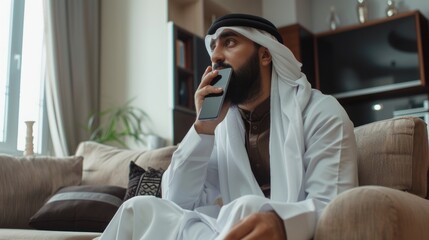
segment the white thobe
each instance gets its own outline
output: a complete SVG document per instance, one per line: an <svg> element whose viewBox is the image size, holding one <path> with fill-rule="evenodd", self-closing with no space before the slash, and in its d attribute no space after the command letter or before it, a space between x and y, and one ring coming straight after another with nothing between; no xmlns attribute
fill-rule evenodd
<svg viewBox="0 0 429 240"><path fill-rule="evenodd" d="M333 97L322 95L318 90L312 90L310 100L302 112L304 151L302 158L303 173L298 195L295 200L268 199L264 197L252 173L247 156L234 154L245 148L241 144L244 136L237 138L227 138L227 144L232 146L224 146L225 142L220 142L229 132L216 129L215 136L199 135L192 127L174 154L170 165L163 176L162 184L163 200L152 197L135 197L123 204L103 234L101 239L222 239L233 225L252 213L274 210L283 220L288 240L307 239L312 238L319 215L327 204L340 193L357 185L357 167L356 144L353 131L353 125L345 112ZM287 157L299 153L289 149L286 155L275 159L270 159L271 167L271 184L277 187L271 189L271 196L283 196L282 191L288 192L287 186L294 186L294 178L279 176L288 172L281 169L273 169L273 163L284 161ZM232 107L226 118L230 122L239 116L238 111ZM228 151L229 161L220 156L223 151ZM243 128L242 124L238 124L235 128ZM284 178L286 182L274 182Z"/></svg>

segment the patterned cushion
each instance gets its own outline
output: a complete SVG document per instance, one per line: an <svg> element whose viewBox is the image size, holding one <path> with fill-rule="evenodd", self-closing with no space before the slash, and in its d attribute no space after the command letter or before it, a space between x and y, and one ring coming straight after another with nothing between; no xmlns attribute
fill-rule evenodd
<svg viewBox="0 0 429 240"><path fill-rule="evenodd" d="M157 170L149 167L147 171L131 161L129 167L130 171L129 172L129 181L127 191L123 201L125 201L135 196L144 195L150 195L158 197L161 197L161 182L163 170Z"/></svg>

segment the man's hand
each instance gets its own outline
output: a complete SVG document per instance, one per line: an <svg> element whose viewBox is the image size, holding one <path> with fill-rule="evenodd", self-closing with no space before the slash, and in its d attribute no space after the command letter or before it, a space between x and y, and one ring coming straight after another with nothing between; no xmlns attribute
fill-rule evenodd
<svg viewBox="0 0 429 240"><path fill-rule="evenodd" d="M219 123L224 119L228 110L230 104L228 102L224 102L221 112L218 118L213 120L208 120L202 121L198 120L199 114L201 110L204 99L207 95L211 94L215 94L222 93L223 89L217 88L210 85L211 81L219 74L217 70L212 71L212 67L210 65L204 73L200 84L197 89L195 93L195 104L197 115L197 119L194 125L196 131L200 134L207 134L214 135L214 130Z"/></svg>
<svg viewBox="0 0 429 240"><path fill-rule="evenodd" d="M234 226L230 231L225 238L225 240L236 240L243 239L247 240L256 239L285 240L287 240L286 233L282 219L273 211L267 212L255 213L245 218Z"/></svg>

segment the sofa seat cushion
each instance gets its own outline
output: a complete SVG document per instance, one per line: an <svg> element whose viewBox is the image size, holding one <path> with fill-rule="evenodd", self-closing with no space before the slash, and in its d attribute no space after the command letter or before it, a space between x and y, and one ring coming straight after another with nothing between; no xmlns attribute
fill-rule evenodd
<svg viewBox="0 0 429 240"><path fill-rule="evenodd" d="M78 232L56 231L33 230L29 229L0 229L0 239L4 239L23 240L91 240L100 236L102 233L84 232Z"/></svg>
<svg viewBox="0 0 429 240"><path fill-rule="evenodd" d="M84 157L82 183L82 185L113 185L127 188L129 177L129 164L131 160L146 170L150 167L159 170L159 169L166 170L170 163L172 154L176 150L177 146L170 146L152 150L132 150L115 147L90 141L87 141L80 143L76 151L75 155Z"/></svg>
<svg viewBox="0 0 429 240"><path fill-rule="evenodd" d="M81 181L83 157L64 157L60 158L50 157L15 157L7 155L0 155L0 205L2 209L0 212L0 228L29 228L28 222L31 216L38 211L51 195L53 195L60 187L75 185L79 185Z"/></svg>
<svg viewBox="0 0 429 240"><path fill-rule="evenodd" d="M422 119L415 117L399 117L375 122L355 128L355 132L358 149L358 169L359 185L379 185L410 192L422 197L426 197L427 189L427 177L429 166L429 159L426 124Z"/></svg>

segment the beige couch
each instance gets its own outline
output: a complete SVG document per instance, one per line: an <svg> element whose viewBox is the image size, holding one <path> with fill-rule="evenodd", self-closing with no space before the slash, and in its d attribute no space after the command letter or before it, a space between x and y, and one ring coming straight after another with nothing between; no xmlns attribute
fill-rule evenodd
<svg viewBox="0 0 429 240"><path fill-rule="evenodd" d="M129 150L121 149L93 142L83 142L79 146L74 156L63 158L42 157L28 158L19 158L4 155L0 157L0 231L0 239L17 240L31 239L56 240L67 239L71 240L92 239L100 235L100 231L94 232L70 231L36 230L29 226L29 220L45 203L53 195L62 187L79 185L80 186L117 186L125 190L128 186L129 174L129 164L131 160L143 168L166 169L170 162L171 156L176 147L172 146L149 151Z"/></svg>
<svg viewBox="0 0 429 240"><path fill-rule="evenodd" d="M427 183L429 161L426 125L420 118L403 117L372 123L355 129L358 146L359 174L360 187L352 189L341 194L330 203L322 215L317 227L315 239L319 240L330 239L429 239L429 201L425 199L428 187ZM165 169L168 165L175 147L173 146L147 152L141 151L122 150L91 142L83 142L78 149L75 156L84 156L81 181L72 180L79 174L79 164L83 160L76 157L68 160L75 164L75 168L70 168L61 179L63 185L93 185L106 184L127 187L129 161L134 161L139 165L145 168L151 167ZM17 208L9 213L0 215L0 239L91 239L100 235L100 233L52 231L47 231L28 229L22 229L29 217L37 211L49 197L57 191L59 179L54 184L32 195L30 203L38 196L37 203L33 204L30 209L20 212ZM2 186L0 201L2 208L9 207L4 205L5 195L17 195L17 190L12 187L3 192L5 179L0 179ZM6 170L1 162L0 176L4 176ZM15 224L4 220L13 217ZM21 216L21 221L17 220L14 214ZM38 177L34 182L41 181Z"/></svg>

